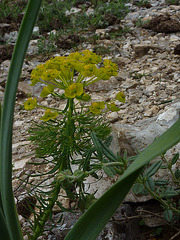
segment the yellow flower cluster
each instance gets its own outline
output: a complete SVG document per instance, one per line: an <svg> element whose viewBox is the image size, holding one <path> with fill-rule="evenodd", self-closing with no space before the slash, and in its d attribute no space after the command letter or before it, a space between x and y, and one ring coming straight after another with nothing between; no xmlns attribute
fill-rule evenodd
<svg viewBox="0 0 180 240"><path fill-rule="evenodd" d="M105 107L105 103L103 102L93 102L90 107L89 107L91 112L95 114L100 114L101 110L103 110Z"/></svg>
<svg viewBox="0 0 180 240"><path fill-rule="evenodd" d="M36 98L32 99L34 98L28 98L28 99L24 104L24 108L27 110L33 110L37 105L37 99Z"/></svg>
<svg viewBox="0 0 180 240"><path fill-rule="evenodd" d="M79 83L74 83L70 85L65 89L65 96L68 98L75 98L77 96L81 96L81 95L83 92L83 84Z"/></svg>
<svg viewBox="0 0 180 240"><path fill-rule="evenodd" d="M63 56L59 56L51 59L47 61L43 64L39 65L32 71L31 76L31 87L39 82L40 82L46 85L42 90L40 97L46 97L50 94L53 94L55 88L64 89L64 93L65 97L70 99L75 98L81 101L88 101L92 98L90 95L84 92L84 87L89 85L100 80L108 80L112 76L117 76L118 72L117 65L110 60L106 58L103 62L103 67L98 67L102 61L102 57L97 55L89 50L83 50L85 51L72 53L67 57ZM105 107L105 102L93 102L89 108L92 113L96 114L100 114ZM37 102L36 98L29 98L24 104L25 110L32 110L37 106ZM45 113L41 119L45 121L58 117L58 112L52 111L48 109ZM115 111L119 111L119 109L113 101L106 103L108 110ZM118 93L116 96L116 100L122 102L126 101L123 93Z"/></svg>
<svg viewBox="0 0 180 240"><path fill-rule="evenodd" d="M60 88L65 90L65 94L67 98L72 98L77 97L72 90L72 95L69 95L70 91L65 89L70 87L73 83L81 83L85 86L93 83L100 80L108 80L112 76L117 76L117 65L110 60L106 59L104 61L104 67L100 68L96 65L102 61L102 57L97 55L89 50L85 50L80 52L71 53L68 57L60 56L53 58L49 60L45 63L41 65L39 65L32 71L31 76L31 84L32 86L39 82L41 82L47 85L43 90L40 97L45 97L54 91L54 88ZM74 72L79 73L77 79L74 78ZM72 88L73 89L76 87L73 85Z"/></svg>
<svg viewBox="0 0 180 240"><path fill-rule="evenodd" d="M57 117L58 116L58 112L54 111L52 111L49 109L45 111L45 113L40 119L44 121L50 121L48 120L53 119Z"/></svg>

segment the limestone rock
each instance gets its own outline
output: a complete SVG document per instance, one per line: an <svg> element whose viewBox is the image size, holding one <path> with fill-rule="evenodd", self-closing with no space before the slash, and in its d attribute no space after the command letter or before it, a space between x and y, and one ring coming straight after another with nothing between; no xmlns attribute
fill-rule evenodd
<svg viewBox="0 0 180 240"><path fill-rule="evenodd" d="M14 31L8 34L7 32L4 36L4 40L9 43L15 44L15 43L17 39L18 34L17 31Z"/></svg>
<svg viewBox="0 0 180 240"><path fill-rule="evenodd" d="M119 87L119 83L117 79L113 77L110 80L106 81L101 80L93 84L86 87L87 90L93 92L105 91L109 91L113 89L117 89Z"/></svg>
<svg viewBox="0 0 180 240"><path fill-rule="evenodd" d="M126 138L126 142L129 142L129 144L135 152L136 150L141 151L151 143L153 142L155 138L159 136L175 123L179 118L180 108L180 102L177 102L170 107L165 111L157 117L153 117L148 119L137 121L134 125L126 124L122 124L118 122L113 125L114 138L120 140Z"/></svg>
<svg viewBox="0 0 180 240"><path fill-rule="evenodd" d="M159 49L158 45L156 44L137 44L133 46L133 48L135 52L135 57L141 57L147 54L150 49Z"/></svg>

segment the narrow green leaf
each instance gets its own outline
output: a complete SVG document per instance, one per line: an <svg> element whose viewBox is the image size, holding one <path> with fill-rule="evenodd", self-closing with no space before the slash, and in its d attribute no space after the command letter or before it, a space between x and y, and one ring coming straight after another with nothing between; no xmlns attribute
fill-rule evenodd
<svg viewBox="0 0 180 240"><path fill-rule="evenodd" d="M167 190L159 196L162 198L170 198L178 195L178 192L174 190Z"/></svg>
<svg viewBox="0 0 180 240"><path fill-rule="evenodd" d="M154 181L152 177L149 177L146 182L147 187L148 187L153 191L155 191L155 185Z"/></svg>
<svg viewBox="0 0 180 240"><path fill-rule="evenodd" d="M144 190L145 190L143 185L139 183L138 183L134 184L134 186L132 188L132 189L134 193L134 194L139 195L143 195L144 194Z"/></svg>
<svg viewBox="0 0 180 240"><path fill-rule="evenodd" d="M177 169L174 174L177 180L178 179L180 178L180 170L178 169Z"/></svg>
<svg viewBox="0 0 180 240"><path fill-rule="evenodd" d="M153 176L159 169L160 168L162 164L162 160L160 160L158 161L153 163L146 171L144 175L144 176L149 177Z"/></svg>
<svg viewBox="0 0 180 240"><path fill-rule="evenodd" d="M151 160L165 152L180 141L180 118L176 123L161 136L158 138L148 147L141 153L138 156L125 172L119 179L109 190L104 193L102 197L97 200L86 212L79 220L74 226L67 236L66 235L65 240L95 240L103 228L119 206L120 205L131 188L133 184L143 169L145 165L147 165Z"/></svg>
<svg viewBox="0 0 180 240"><path fill-rule="evenodd" d="M97 137L93 131L91 133L92 140L97 152L99 158L102 163L103 160L103 153L101 145L98 138Z"/></svg>
<svg viewBox="0 0 180 240"><path fill-rule="evenodd" d="M158 186L163 186L167 184L169 182L167 180L159 179L155 181L155 185Z"/></svg>
<svg viewBox="0 0 180 240"><path fill-rule="evenodd" d="M114 137L110 136L108 137L107 137L105 141L104 140L105 145L109 147L111 144L113 138Z"/></svg>
<svg viewBox="0 0 180 240"><path fill-rule="evenodd" d="M83 171L85 171L89 170L90 161L92 154L94 151L94 147L90 148L87 152L87 154L83 162Z"/></svg>
<svg viewBox="0 0 180 240"><path fill-rule="evenodd" d="M172 210L168 209L167 209L163 212L163 216L167 222L171 222L173 218L173 214Z"/></svg>
<svg viewBox="0 0 180 240"><path fill-rule="evenodd" d="M12 187L12 136L13 116L16 94L18 84L25 55L32 32L42 0L29 0L28 3L27 10L23 19L19 32L17 41L14 50L9 71L8 78L6 85L5 93L4 98L3 109L1 118L0 139L0 187L4 217L5 221L6 221L11 240L22 240L22 235L16 211L13 194Z"/></svg>
<svg viewBox="0 0 180 240"><path fill-rule="evenodd" d="M10 239L10 234L9 234L7 226L5 220L4 215L1 208L0 209L0 227L1 239L11 240Z"/></svg>
<svg viewBox="0 0 180 240"><path fill-rule="evenodd" d="M177 161L179 158L179 153L176 153L172 159L171 161L171 165L174 165Z"/></svg>
<svg viewBox="0 0 180 240"><path fill-rule="evenodd" d="M102 148L102 150L104 154L109 160L114 161L118 161L118 159L116 155L104 144L100 139L99 142Z"/></svg>
<svg viewBox="0 0 180 240"><path fill-rule="evenodd" d="M116 173L117 172L113 171L113 168L103 166L102 168L103 170L108 176L113 177Z"/></svg>
<svg viewBox="0 0 180 240"><path fill-rule="evenodd" d="M10 237L7 226L5 219L4 213L3 211L3 207L1 197L1 193L0 196L0 228L1 238L4 239L10 240Z"/></svg>

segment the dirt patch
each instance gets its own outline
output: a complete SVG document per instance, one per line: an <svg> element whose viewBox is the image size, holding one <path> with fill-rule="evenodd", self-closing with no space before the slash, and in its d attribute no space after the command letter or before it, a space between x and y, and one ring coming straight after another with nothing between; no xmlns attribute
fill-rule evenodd
<svg viewBox="0 0 180 240"><path fill-rule="evenodd" d="M15 19L10 16L6 16L8 17L2 19L1 17L0 20L0 35L4 35L5 33L9 33L13 31L18 31L19 28L23 17L23 14L21 14ZM5 26L4 24L5 22Z"/></svg>
<svg viewBox="0 0 180 240"><path fill-rule="evenodd" d="M64 49L70 49L74 47L78 46L79 43L80 45L81 39L79 35L71 34L72 35L65 36L61 36L61 38L59 38L59 39L56 43L57 47Z"/></svg>
<svg viewBox="0 0 180 240"><path fill-rule="evenodd" d="M11 59L12 54L14 46L12 45L0 45L0 64L4 61L8 59Z"/></svg>
<svg viewBox="0 0 180 240"><path fill-rule="evenodd" d="M174 54L179 55L180 55L180 44L176 45L176 47L174 49Z"/></svg>

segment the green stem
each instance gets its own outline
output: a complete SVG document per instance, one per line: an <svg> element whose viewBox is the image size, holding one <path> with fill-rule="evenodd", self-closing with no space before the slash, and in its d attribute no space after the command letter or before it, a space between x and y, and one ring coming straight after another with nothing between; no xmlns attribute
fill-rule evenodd
<svg viewBox="0 0 180 240"><path fill-rule="evenodd" d="M34 233L31 239L31 240L35 240L40 236L43 231L45 223L49 220L50 217L52 212L52 208L53 208L56 202L60 191L61 185L62 184L58 181L57 180L54 186L53 185L54 190L52 194L49 198L49 202L48 205L44 211L44 212L41 217L40 215L40 220L36 226ZM69 141L69 138L72 142L74 138L74 129L75 129L73 117L74 105L74 100L72 99L68 99L67 106L66 124L65 127L66 128L65 135L67 137L67 141ZM61 154L62 158L62 162L59 168L59 172L69 169L71 170L70 161L71 149L70 151L69 147L65 146Z"/></svg>
<svg viewBox="0 0 180 240"><path fill-rule="evenodd" d="M180 214L180 211L179 210L175 208L170 205L165 201L158 195L147 186L143 183L143 181L138 178L138 179L137 181L142 184L143 184L144 188L149 192L152 197L161 203L161 204L169 209L170 209L174 212Z"/></svg>
<svg viewBox="0 0 180 240"><path fill-rule="evenodd" d="M48 219L49 220L50 217L52 212L52 209L56 202L58 197L58 195L60 191L60 183L58 182L57 181L54 187L54 191L50 199L49 204L45 211L44 212L42 217L40 221L39 221L37 226L34 232L32 238L31 236L31 240L35 240L40 236L43 231L45 223L46 223Z"/></svg>
<svg viewBox="0 0 180 240"><path fill-rule="evenodd" d="M100 80L99 78L95 78L95 80L93 76L92 78L86 81L85 86L91 85L92 84ZM93 81L93 79L94 79L94 80Z"/></svg>
<svg viewBox="0 0 180 240"><path fill-rule="evenodd" d="M164 155L161 155L162 160L164 160L168 167L168 169L170 172L172 176L173 180L173 181L176 185L177 183L179 187L179 182L176 178L172 170L172 166L165 157Z"/></svg>
<svg viewBox="0 0 180 240"><path fill-rule="evenodd" d="M43 106L38 104L37 107L43 108L44 109L48 109L58 112L59 114L63 114L63 112L55 108Z"/></svg>
<svg viewBox="0 0 180 240"><path fill-rule="evenodd" d="M112 162L108 163L103 163L102 165L106 167L120 166L124 166L124 164L120 162Z"/></svg>
<svg viewBox="0 0 180 240"><path fill-rule="evenodd" d="M173 180L173 182L179 186L179 182L176 178L171 168L171 166L169 167L168 168L172 176Z"/></svg>

